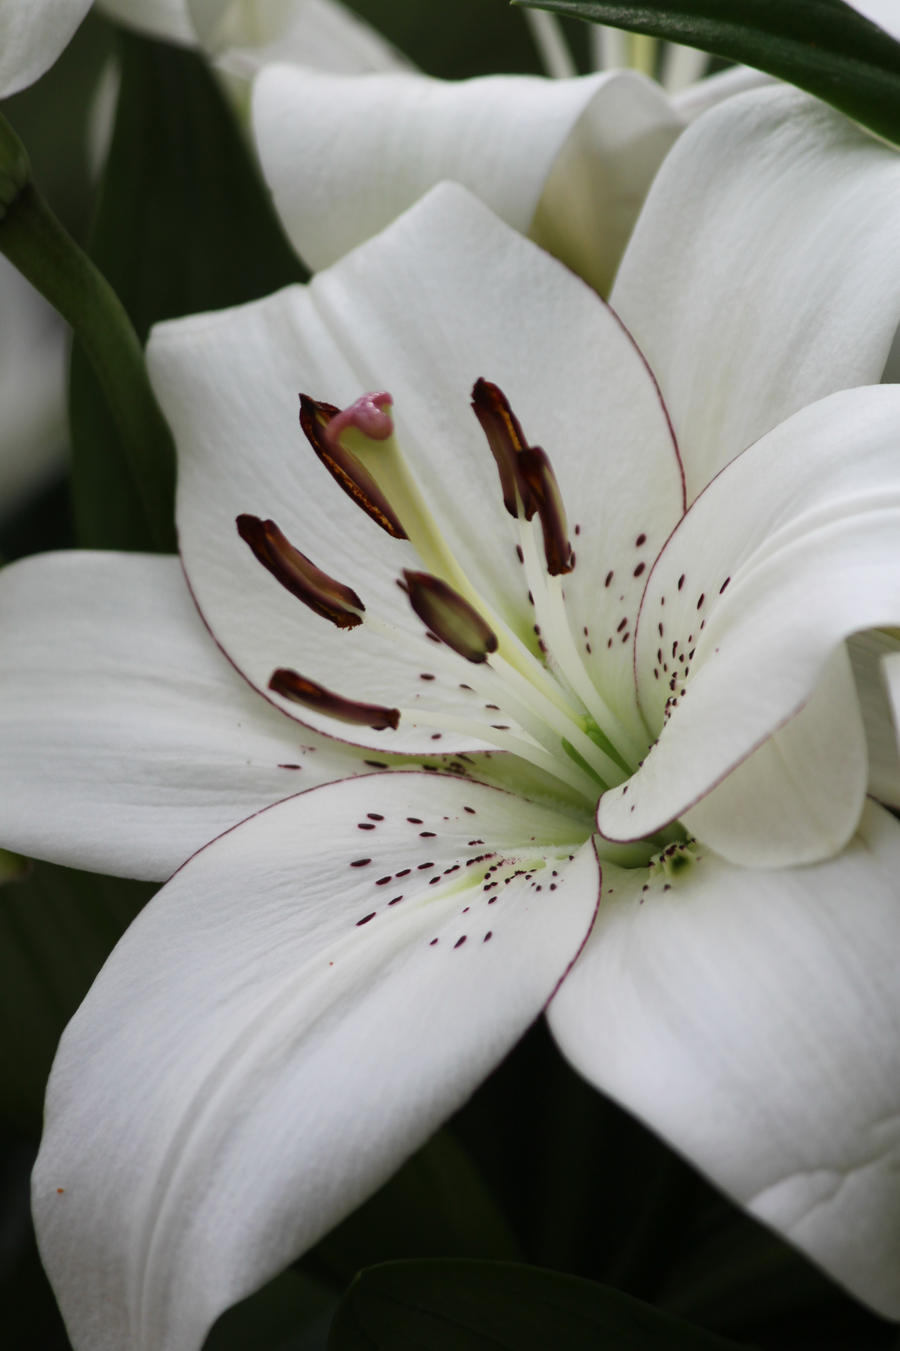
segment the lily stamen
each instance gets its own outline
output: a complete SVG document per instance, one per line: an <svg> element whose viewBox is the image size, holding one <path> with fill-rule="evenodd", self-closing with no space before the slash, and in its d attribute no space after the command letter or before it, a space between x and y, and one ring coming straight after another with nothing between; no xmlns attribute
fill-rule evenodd
<svg viewBox="0 0 900 1351"><path fill-rule="evenodd" d="M260 519L246 513L236 517L238 533L249 546L257 559L287 590L320 616L329 620L340 628L352 628L361 624L365 606L353 589L333 579L290 543L274 521Z"/></svg>
<svg viewBox="0 0 900 1351"><path fill-rule="evenodd" d="M357 457L342 444L340 438L327 433L332 420L341 416L339 409L334 405L315 401L301 393L300 398L300 424L309 443L323 465L352 500L383 529L394 538L403 539L407 536L391 505L379 487L375 479Z"/></svg>
<svg viewBox="0 0 900 1351"><path fill-rule="evenodd" d="M437 637L469 662L482 663L498 648L497 636L476 609L443 581L426 573L404 570L404 577L408 586L410 603L414 611Z"/></svg>
<svg viewBox="0 0 900 1351"><path fill-rule="evenodd" d="M355 725L371 727L375 730L397 729L401 715L398 710L348 699L288 668L279 668L271 675L268 688L288 700L320 711L340 721Z"/></svg>

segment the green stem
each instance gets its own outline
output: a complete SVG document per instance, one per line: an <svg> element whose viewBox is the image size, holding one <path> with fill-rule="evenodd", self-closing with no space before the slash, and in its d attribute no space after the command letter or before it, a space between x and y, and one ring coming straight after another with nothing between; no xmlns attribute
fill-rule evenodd
<svg viewBox="0 0 900 1351"><path fill-rule="evenodd" d="M174 550L174 443L150 385L142 348L124 307L104 277L62 226L31 179L27 154L10 126L0 116L0 250L67 321L83 347L104 392L132 476L136 484L151 539L159 550Z"/></svg>

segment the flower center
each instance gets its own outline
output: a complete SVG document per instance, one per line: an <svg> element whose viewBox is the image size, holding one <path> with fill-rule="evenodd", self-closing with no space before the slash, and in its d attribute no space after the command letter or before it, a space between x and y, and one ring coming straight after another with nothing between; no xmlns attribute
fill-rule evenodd
<svg viewBox="0 0 900 1351"><path fill-rule="evenodd" d="M452 650L466 665L462 688L477 694L478 715L469 718L422 697L412 709L350 700L285 667L274 672L269 687L285 698L347 722L383 730L399 727L406 719L439 732L454 732L516 755L578 792L592 811L601 793L627 779L646 753L651 740L618 717L584 663L566 604L565 579L577 565L560 490L549 458L541 447L530 445L504 394L496 385L479 378L472 391L472 405L496 465L503 505L515 524L517 557L523 570L530 611L511 617L489 599L490 589L464 570L424 497L397 440L388 393L367 393L344 411L301 395L300 425L318 458L356 505L393 538L409 540L422 564L421 570L403 569L397 580L405 600L425 626L428 636ZM237 519L238 530L263 566L319 616L344 629L366 624L395 642L404 640L387 618L371 614L352 588L327 575L287 540L275 523L244 515Z"/></svg>

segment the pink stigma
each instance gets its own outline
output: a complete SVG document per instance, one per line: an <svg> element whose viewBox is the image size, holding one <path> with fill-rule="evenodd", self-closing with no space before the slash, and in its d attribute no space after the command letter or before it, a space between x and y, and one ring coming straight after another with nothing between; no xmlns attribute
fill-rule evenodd
<svg viewBox="0 0 900 1351"><path fill-rule="evenodd" d="M356 430L369 439L378 440L385 440L393 434L394 426L390 411L393 402L390 394L382 391L363 394L345 409L334 416L327 426L326 435L332 443L339 442L343 432L351 428Z"/></svg>

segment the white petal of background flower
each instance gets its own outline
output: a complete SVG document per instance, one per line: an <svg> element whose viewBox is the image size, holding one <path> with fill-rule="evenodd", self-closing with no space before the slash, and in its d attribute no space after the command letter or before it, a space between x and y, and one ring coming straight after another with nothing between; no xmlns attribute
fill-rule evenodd
<svg viewBox="0 0 900 1351"><path fill-rule="evenodd" d="M793 90L776 87L727 100L689 128L664 164L617 277L611 301L648 358L669 408L687 472L689 500L734 455L797 409L834 390L880 381L900 313L900 158L823 105Z"/></svg>
<svg viewBox="0 0 900 1351"><path fill-rule="evenodd" d="M254 124L261 161L287 232L305 261L317 271L385 226L439 180L452 179L468 187L517 230L532 234L595 285L607 288L652 176L682 126L660 89L634 73L620 72L568 81L506 76L447 83L411 73L344 78L304 69L271 66L260 75L253 94Z"/></svg>
<svg viewBox="0 0 900 1351"><path fill-rule="evenodd" d="M687 122L693 121L701 114L726 99L742 92L772 84L774 78L763 72L744 66L735 66L697 80L671 96L672 105L680 116Z"/></svg>
<svg viewBox="0 0 900 1351"><path fill-rule="evenodd" d="M0 571L0 632L17 638L0 644L0 736L3 746L3 792L0 796L0 839L22 853L116 874L162 880L213 836L262 807L299 790L365 769L358 759L281 714L252 691L219 652L198 617L176 558L80 552L37 556Z"/></svg>
<svg viewBox="0 0 900 1351"><path fill-rule="evenodd" d="M634 715L631 640L644 574L682 509L681 471L655 384L626 334L594 294L554 260L509 229L462 189L445 184L392 226L311 283L240 309L157 326L147 349L152 379L180 447L178 521L185 567L201 609L217 638L248 679L264 691L275 667L291 666L354 699L471 712L465 663L428 640L395 586L401 566L417 566L410 547L388 538L336 487L305 444L297 422L297 390L343 405L366 389L390 388L401 444L453 550L473 584L495 609L517 626L530 627L527 587L515 550L517 536L502 505L496 467L468 401L479 375L498 381L531 439L548 450L580 535L574 538L580 560L570 586L576 628L594 633L595 667L620 708ZM238 535L233 521L241 511L275 519L294 544L401 628L403 644L360 629L340 633L310 612L265 573ZM381 750L433 750L429 731L402 727L397 733L354 730L354 739ZM333 731L332 721L310 713L311 724ZM553 356L534 337L546 334Z"/></svg>
<svg viewBox="0 0 900 1351"><path fill-rule="evenodd" d="M865 17L882 28L895 38L900 38L900 7L895 0L846 0L850 5Z"/></svg>
<svg viewBox="0 0 900 1351"><path fill-rule="evenodd" d="M535 1019L575 957L595 915L600 876L590 842L578 849L571 821L493 789L444 777L398 774L362 778L301 795L253 818L197 855L142 913L118 947L64 1036L49 1088L48 1129L34 1177L34 1202L42 1254L57 1283L74 1345L83 1351L193 1351L219 1312L273 1275L363 1199L459 1105ZM508 859L534 857L537 844L554 841L563 853L551 893L549 867L536 886L530 874L483 891L483 839Z"/></svg>
<svg viewBox="0 0 900 1351"><path fill-rule="evenodd" d="M597 816L601 831L613 838L636 839L679 816L811 697L831 650L856 630L891 624L900 604L900 573L896 542L900 534L900 489L896 477L900 386L843 391L800 411L731 462L698 497L661 554L648 584L638 624L636 661L639 695L649 726L663 733L627 787L604 796ZM831 713L847 701L823 700L819 706L822 736L829 736ZM668 671L656 661L662 639L678 679L672 696ZM830 824L822 834L822 853L836 847ZM691 677L682 684L680 656L686 652Z"/></svg>
<svg viewBox="0 0 900 1351"><path fill-rule="evenodd" d="M56 60L68 43L90 6L91 0L5 0L0 6L0 97L7 97L28 86L42 75Z"/></svg>
<svg viewBox="0 0 900 1351"><path fill-rule="evenodd" d="M406 59L373 29L359 19L349 8L332 0L186 0L200 43L215 57L218 68L248 80L261 66L274 61L292 61L318 69L352 74L407 67Z"/></svg>
<svg viewBox="0 0 900 1351"><path fill-rule="evenodd" d="M779 1230L854 1293L888 1317L900 1318L900 1009L897 978L897 935L899 923L900 826L882 809L870 803L851 847L829 862L774 874L736 870L708 853L662 891L663 874L643 893L632 875L607 868L598 921L587 949L549 1008L550 1025L564 1052L583 1075L642 1118L758 1217Z"/></svg>

